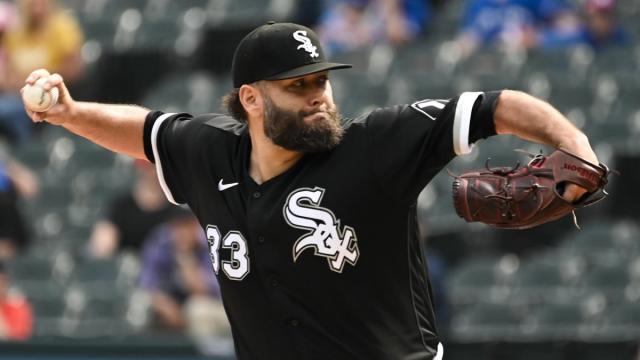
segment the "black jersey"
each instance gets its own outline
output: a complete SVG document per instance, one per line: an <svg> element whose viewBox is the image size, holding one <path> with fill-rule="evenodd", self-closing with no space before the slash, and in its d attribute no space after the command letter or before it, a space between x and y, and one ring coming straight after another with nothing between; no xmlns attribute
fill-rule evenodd
<svg viewBox="0 0 640 360"><path fill-rule="evenodd" d="M151 112L146 118L144 140L146 156L155 162L162 187L171 202L188 205L197 216L208 237L213 270L218 278L239 359L437 359L442 357L435 321L431 290L417 234L415 206L418 193L455 155L469 152L471 143L495 133L492 116L492 107L498 93L464 93L458 98L447 100L423 100L413 104L380 109L360 118L346 121L344 138L335 149L321 154L305 155L287 171L259 185L248 174L251 144L246 126L228 116L209 114L197 116Z"/></svg>

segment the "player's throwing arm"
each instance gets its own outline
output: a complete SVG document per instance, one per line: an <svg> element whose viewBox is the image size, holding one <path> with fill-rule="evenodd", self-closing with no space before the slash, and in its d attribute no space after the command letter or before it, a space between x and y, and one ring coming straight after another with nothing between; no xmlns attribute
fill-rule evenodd
<svg viewBox="0 0 640 360"><path fill-rule="evenodd" d="M51 124L62 126L74 133L90 140L112 151L129 155L138 158L146 159L143 146L143 131L145 118L149 110L142 107L131 105L115 105L76 101L71 96L64 83L64 79L58 74L50 74L46 69L40 69L33 72L27 77L25 86L21 90L27 113L34 122L40 122L45 121ZM56 89L58 94L56 103L54 95ZM40 99L35 95L41 95ZM42 103L46 101L51 103Z"/></svg>

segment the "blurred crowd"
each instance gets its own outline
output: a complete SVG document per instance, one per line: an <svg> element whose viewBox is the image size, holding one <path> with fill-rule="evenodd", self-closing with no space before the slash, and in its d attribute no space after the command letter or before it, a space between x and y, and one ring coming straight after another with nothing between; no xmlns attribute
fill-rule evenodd
<svg viewBox="0 0 640 360"><path fill-rule="evenodd" d="M53 0L0 1L0 142L5 144L0 147L0 339L26 339L30 336L33 320L29 300L11 289L10 261L27 252L31 241L30 226L23 212L23 205L39 195L39 176L13 157L11 153L44 130L32 124L25 113L19 91L26 76L34 69L44 68L62 75L71 87L86 74L80 53L84 40L83 30L71 11ZM151 326L160 331L186 332L200 338L229 336L230 332L220 297L220 292L210 264L207 241L200 226L189 210L174 207L168 204L159 185L153 165L143 161L135 161L136 179L131 188L111 200L100 219L94 226L83 253L87 258L108 259L123 253L135 254L141 265L138 287L149 293L155 316ZM488 47L517 47L540 50L586 45L599 52L611 47L631 45L634 40L618 22L616 0L585 0L581 7L564 0L466 0L460 19L459 32L450 36L463 56L471 58L476 50ZM328 51L337 54L381 43L399 47L429 37L430 28L447 1L425 0L301 0L292 20L315 27ZM443 279L446 266L435 253L428 253L431 275L437 288L440 324L446 324L448 315Z"/></svg>
<svg viewBox="0 0 640 360"><path fill-rule="evenodd" d="M567 0L466 0L456 41L464 56L471 56L476 49L483 47L506 46L547 49L585 44L599 50L607 47L630 45L630 36L616 20L616 0L586 0L583 7L577 7ZM323 41L332 53L347 51L377 43L385 42L394 45L401 45L429 35L429 27L435 18L439 16L438 10L445 2L429 0L334 0L327 2L326 7L315 10L316 17L312 17L313 11L300 15L300 20L316 27Z"/></svg>

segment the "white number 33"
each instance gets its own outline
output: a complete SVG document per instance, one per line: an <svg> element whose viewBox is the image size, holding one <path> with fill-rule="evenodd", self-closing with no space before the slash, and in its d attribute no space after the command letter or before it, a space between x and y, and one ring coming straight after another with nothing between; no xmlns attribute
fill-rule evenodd
<svg viewBox="0 0 640 360"><path fill-rule="evenodd" d="M242 280L250 272L249 263L247 242L239 231L229 231L223 239L217 226L211 225L207 225L206 232L210 250L210 254L214 272L218 275L221 264L223 271L230 280ZM231 260L224 260L220 261L219 251L220 247L230 250Z"/></svg>

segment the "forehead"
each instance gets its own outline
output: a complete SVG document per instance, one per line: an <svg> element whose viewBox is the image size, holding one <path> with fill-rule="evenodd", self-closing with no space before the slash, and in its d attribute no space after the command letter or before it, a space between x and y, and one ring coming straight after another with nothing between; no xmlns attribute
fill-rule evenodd
<svg viewBox="0 0 640 360"><path fill-rule="evenodd" d="M290 78L279 80L268 80L265 82L278 85L279 84L286 84L294 82L300 80L308 81L316 79L322 77L327 77L330 71L326 70L309 74L301 76Z"/></svg>

